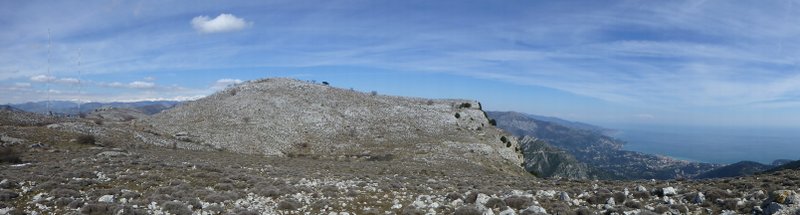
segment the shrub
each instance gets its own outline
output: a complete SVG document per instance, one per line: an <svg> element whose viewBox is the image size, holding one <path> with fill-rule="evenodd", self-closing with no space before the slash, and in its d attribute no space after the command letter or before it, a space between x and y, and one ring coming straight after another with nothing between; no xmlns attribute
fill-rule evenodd
<svg viewBox="0 0 800 215"><path fill-rule="evenodd" d="M462 206L455 210L454 215L482 215L483 213L479 210L473 207L466 206Z"/></svg>
<svg viewBox="0 0 800 215"><path fill-rule="evenodd" d="M426 103L426 105L433 105L434 103L434 101L432 100L427 100Z"/></svg>
<svg viewBox="0 0 800 215"><path fill-rule="evenodd" d="M77 141L77 143L82 144L88 145L92 145L96 144L96 138L92 135L81 135L76 139Z"/></svg>
<svg viewBox="0 0 800 215"><path fill-rule="evenodd" d="M280 210L295 210L301 207L301 204L295 200L293 199L287 199L282 201L277 204L277 209Z"/></svg>
<svg viewBox="0 0 800 215"><path fill-rule="evenodd" d="M490 125L495 126L497 126L497 123L495 119L489 119L489 121Z"/></svg>
<svg viewBox="0 0 800 215"><path fill-rule="evenodd" d="M230 199L230 197L229 196L217 193L213 194L211 194L206 196L205 199L205 201L213 203L218 203L223 202Z"/></svg>
<svg viewBox="0 0 800 215"><path fill-rule="evenodd" d="M576 210L575 213L577 215L593 215L594 213L592 211L585 207L583 207L581 208Z"/></svg>
<svg viewBox="0 0 800 215"><path fill-rule="evenodd" d="M463 197L462 195L456 192L453 192L446 195L446 197L447 199L452 200L462 199Z"/></svg>
<svg viewBox="0 0 800 215"><path fill-rule="evenodd" d="M0 148L0 163L19 163L22 161L21 160L17 151L11 148L3 147L4 148Z"/></svg>
<svg viewBox="0 0 800 215"><path fill-rule="evenodd" d="M1 190L0 191L0 201L6 201L19 197L19 194L15 192L8 190L3 189Z"/></svg>
<svg viewBox="0 0 800 215"><path fill-rule="evenodd" d="M505 202L502 200L498 198L490 198L485 205L486 207L491 208L501 208L506 206Z"/></svg>
<svg viewBox="0 0 800 215"><path fill-rule="evenodd" d="M379 155L373 155L368 157L367 160L368 161L389 161L393 160L394 156L393 154L381 154Z"/></svg>
<svg viewBox="0 0 800 215"><path fill-rule="evenodd" d="M625 202L627 198L627 197L624 193L620 192L615 192L612 197L614 198L615 203L620 204Z"/></svg>
<svg viewBox="0 0 800 215"><path fill-rule="evenodd" d="M645 200L650 198L650 193L649 193L645 191L636 191L638 192L634 192L633 195L634 198L641 199Z"/></svg>
<svg viewBox="0 0 800 215"><path fill-rule="evenodd" d="M95 203L91 204L88 204L84 205L81 209L81 214L96 215L114 214L114 206L110 204L106 203ZM69 204L72 205L72 203Z"/></svg>
<svg viewBox="0 0 800 215"><path fill-rule="evenodd" d="M370 94L371 96L375 96L379 93L376 91L371 91Z"/></svg>
<svg viewBox="0 0 800 215"><path fill-rule="evenodd" d="M187 205L179 201L170 201L163 203L162 207L168 212L178 215L188 215L192 214L192 213L191 209L190 211Z"/></svg>
<svg viewBox="0 0 800 215"><path fill-rule="evenodd" d="M624 205L629 208L637 209L641 209L643 208L643 204L641 202L635 201L626 201Z"/></svg>
<svg viewBox="0 0 800 215"><path fill-rule="evenodd" d="M463 103L459 105L459 108L471 108L472 104L471 106L471 103Z"/></svg>
<svg viewBox="0 0 800 215"><path fill-rule="evenodd" d="M400 213L402 215L424 215L425 213L423 211L419 210L412 206L406 206L408 207L404 207Z"/></svg>
<svg viewBox="0 0 800 215"><path fill-rule="evenodd" d="M471 192L465 197L464 202L467 203L475 203L475 202L477 199L478 193L476 192Z"/></svg>
<svg viewBox="0 0 800 215"><path fill-rule="evenodd" d="M54 196L55 197L80 197L80 193L77 191L70 189L66 189L58 188L50 191L50 195Z"/></svg>
<svg viewBox="0 0 800 215"><path fill-rule="evenodd" d="M509 207L519 210L524 209L528 207L532 204L532 202L531 198L518 196L513 196L509 197L504 200L506 205Z"/></svg>

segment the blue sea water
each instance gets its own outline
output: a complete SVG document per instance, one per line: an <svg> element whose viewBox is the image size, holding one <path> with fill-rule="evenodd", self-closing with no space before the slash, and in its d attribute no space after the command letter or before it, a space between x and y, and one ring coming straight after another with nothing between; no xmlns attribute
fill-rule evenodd
<svg viewBox="0 0 800 215"><path fill-rule="evenodd" d="M627 150L664 155L680 159L705 162L727 164L747 160L768 164L777 159L787 159L796 160L800 159L800 128L771 128L757 127L753 128L735 127L712 127L678 126L628 125L611 127L618 131L614 136L627 142L623 148Z"/></svg>

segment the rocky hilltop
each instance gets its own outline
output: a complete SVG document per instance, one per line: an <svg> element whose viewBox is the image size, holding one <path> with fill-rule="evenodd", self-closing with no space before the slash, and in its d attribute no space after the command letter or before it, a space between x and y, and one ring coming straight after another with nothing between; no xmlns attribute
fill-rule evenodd
<svg viewBox="0 0 800 215"><path fill-rule="evenodd" d="M232 152L281 156L305 156L325 158L336 157L362 157L366 159L411 159L419 161L453 161L474 163L512 171L521 171L522 156L516 140L500 130L492 126L477 101L463 100L437 100L378 95L290 79L277 78L252 81L237 85L198 100L184 103L155 115L144 122L152 127L152 131L162 136L173 136L182 141L194 144Z"/></svg>

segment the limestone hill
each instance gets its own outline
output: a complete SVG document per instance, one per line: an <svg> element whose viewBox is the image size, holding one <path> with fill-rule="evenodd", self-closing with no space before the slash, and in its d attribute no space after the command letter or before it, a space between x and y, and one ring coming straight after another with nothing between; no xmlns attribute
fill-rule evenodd
<svg viewBox="0 0 800 215"><path fill-rule="evenodd" d="M378 160L403 159L427 162L455 161L462 163L472 163L497 169L521 173L522 154L515 139L491 125L478 102L465 100L436 100L378 95L289 79L262 79L237 85L198 100L185 103L155 115L144 121L156 133L162 136L172 136L189 143L232 152L284 156L305 156L319 158L353 158Z"/></svg>

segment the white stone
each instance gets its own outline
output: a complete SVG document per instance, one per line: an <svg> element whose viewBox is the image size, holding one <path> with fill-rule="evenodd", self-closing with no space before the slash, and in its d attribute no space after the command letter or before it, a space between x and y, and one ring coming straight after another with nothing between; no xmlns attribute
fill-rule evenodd
<svg viewBox="0 0 800 215"><path fill-rule="evenodd" d="M533 213L540 213L547 214L547 210L537 205L532 205L530 206L523 211L525 211Z"/></svg>
<svg viewBox="0 0 800 215"><path fill-rule="evenodd" d="M516 215L516 213L513 208L509 208L505 210L498 213L500 214L497 215Z"/></svg>
<svg viewBox="0 0 800 215"><path fill-rule="evenodd" d="M480 193L480 194L477 195L476 201L475 203L479 205L485 205L488 201L491 198L488 195Z"/></svg>
<svg viewBox="0 0 800 215"><path fill-rule="evenodd" d="M696 196L693 199L693 203L698 204L700 204L704 202L705 201L705 197L703 193L702 192L698 192Z"/></svg>
<svg viewBox="0 0 800 215"><path fill-rule="evenodd" d="M664 187L666 188L662 188L663 195L668 196L676 195L677 194L677 190L675 188L671 187Z"/></svg>
<svg viewBox="0 0 800 215"><path fill-rule="evenodd" d="M113 203L114 201L114 196L112 195L103 195L105 196L101 196L98 200L98 202Z"/></svg>

